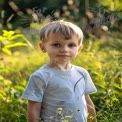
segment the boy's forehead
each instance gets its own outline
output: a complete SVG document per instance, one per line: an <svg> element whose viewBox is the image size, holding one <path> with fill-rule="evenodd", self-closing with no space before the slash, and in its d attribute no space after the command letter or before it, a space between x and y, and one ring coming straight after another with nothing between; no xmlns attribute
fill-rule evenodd
<svg viewBox="0 0 122 122"><path fill-rule="evenodd" d="M47 43L48 41L55 42L66 42L64 41L68 42L66 41L70 42L69 41L71 42L78 43L80 46L81 42L81 41L76 34L73 34L70 39L65 39L65 38L62 34L58 33L52 33L54 34L49 34L48 38L47 39Z"/></svg>
<svg viewBox="0 0 122 122"><path fill-rule="evenodd" d="M64 35L60 33L50 33L48 37L48 39L57 39L55 40L60 39L69 40L67 39L66 39ZM74 38L78 39L78 36L75 34L74 34L70 36L72 37L70 38Z"/></svg>
<svg viewBox="0 0 122 122"><path fill-rule="evenodd" d="M63 38L63 35L60 33L50 33L48 37L51 38L57 38L55 37L59 38Z"/></svg>

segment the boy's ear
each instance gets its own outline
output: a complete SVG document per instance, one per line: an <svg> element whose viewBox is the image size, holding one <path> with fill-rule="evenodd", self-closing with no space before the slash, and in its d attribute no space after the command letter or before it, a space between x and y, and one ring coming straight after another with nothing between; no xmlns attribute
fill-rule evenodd
<svg viewBox="0 0 122 122"><path fill-rule="evenodd" d="M39 45L42 52L45 53L46 52L45 45L45 44L40 42Z"/></svg>
<svg viewBox="0 0 122 122"><path fill-rule="evenodd" d="M84 46L80 46L78 49L78 54L80 52L83 47Z"/></svg>

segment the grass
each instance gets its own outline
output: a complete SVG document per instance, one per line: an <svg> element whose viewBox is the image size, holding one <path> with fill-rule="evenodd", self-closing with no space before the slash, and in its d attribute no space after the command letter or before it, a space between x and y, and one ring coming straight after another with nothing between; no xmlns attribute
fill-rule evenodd
<svg viewBox="0 0 122 122"><path fill-rule="evenodd" d="M75 60L72 61L73 64L81 66L87 69L89 72L98 90L98 92L94 94L90 94L93 100L96 107L97 112L97 116L98 122L121 122L122 120L122 65L122 57L121 53L122 49L122 36L117 36L119 37L113 37L113 40L109 40L109 42L106 38L104 39L105 40L92 37L89 38L84 40L84 47L82 51L80 53ZM33 37L37 41L33 41L33 40L28 33L27 38L31 39L33 46L34 44L36 45L32 47L34 48L26 47L22 47L18 49L13 51L13 55L9 56L3 54L1 55L0 66L0 122L26 122L27 120L26 113L27 101L25 101L21 99L21 95L23 92L28 80L28 78L32 72L48 61L47 55L45 55L39 50L38 43L38 38L36 37L37 36ZM117 32L116 35L118 34Z"/></svg>

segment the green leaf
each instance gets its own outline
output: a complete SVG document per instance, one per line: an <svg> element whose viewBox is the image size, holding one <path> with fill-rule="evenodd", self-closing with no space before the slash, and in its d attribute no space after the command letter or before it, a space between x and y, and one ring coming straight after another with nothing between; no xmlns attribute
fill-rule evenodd
<svg viewBox="0 0 122 122"><path fill-rule="evenodd" d="M9 41L14 40L18 38L23 37L23 35L21 34L15 34L17 35L14 35L8 39L11 40Z"/></svg>
<svg viewBox="0 0 122 122"><path fill-rule="evenodd" d="M2 51L7 54L10 55L12 55L12 52L8 49L4 47L3 49L2 47Z"/></svg>
<svg viewBox="0 0 122 122"><path fill-rule="evenodd" d="M102 89L106 89L106 85L103 81L102 83L95 83L96 86L102 88Z"/></svg>
<svg viewBox="0 0 122 122"><path fill-rule="evenodd" d="M0 36L0 42L6 41L8 39L6 37Z"/></svg>
<svg viewBox="0 0 122 122"><path fill-rule="evenodd" d="M0 101L2 98L3 102L6 98L6 93L2 90L0 90Z"/></svg>
<svg viewBox="0 0 122 122"><path fill-rule="evenodd" d="M15 86L14 88L19 91L23 92L24 91L24 87L17 85L19 86Z"/></svg>
<svg viewBox="0 0 122 122"><path fill-rule="evenodd" d="M7 48L11 48L21 46L27 46L27 44L26 43L18 42L17 43L9 44L4 47Z"/></svg>
<svg viewBox="0 0 122 122"><path fill-rule="evenodd" d="M3 30L3 36L8 37L10 37L15 34L15 31L9 31Z"/></svg>
<svg viewBox="0 0 122 122"><path fill-rule="evenodd" d="M27 120L27 119L26 115L22 114L20 116L19 114L19 119L22 120Z"/></svg>
<svg viewBox="0 0 122 122"><path fill-rule="evenodd" d="M3 71L5 68L5 66L0 65L0 71ZM1 76L1 75L0 74L0 76Z"/></svg>
<svg viewBox="0 0 122 122"><path fill-rule="evenodd" d="M0 81L4 80L3 76L0 75Z"/></svg>

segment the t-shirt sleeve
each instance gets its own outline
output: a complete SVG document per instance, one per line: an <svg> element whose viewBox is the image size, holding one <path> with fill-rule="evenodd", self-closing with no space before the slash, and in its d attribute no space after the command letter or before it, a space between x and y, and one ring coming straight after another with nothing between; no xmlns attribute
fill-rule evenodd
<svg viewBox="0 0 122 122"><path fill-rule="evenodd" d="M93 92L96 92L97 90L88 72L89 71L84 72L86 73L85 76L85 92L84 90L85 94L85 95L89 94Z"/></svg>
<svg viewBox="0 0 122 122"><path fill-rule="evenodd" d="M38 76L34 75L31 75L29 79L29 81L23 94L22 93L22 98L25 99L38 102L42 102L43 97L45 89L45 84L42 78Z"/></svg>

